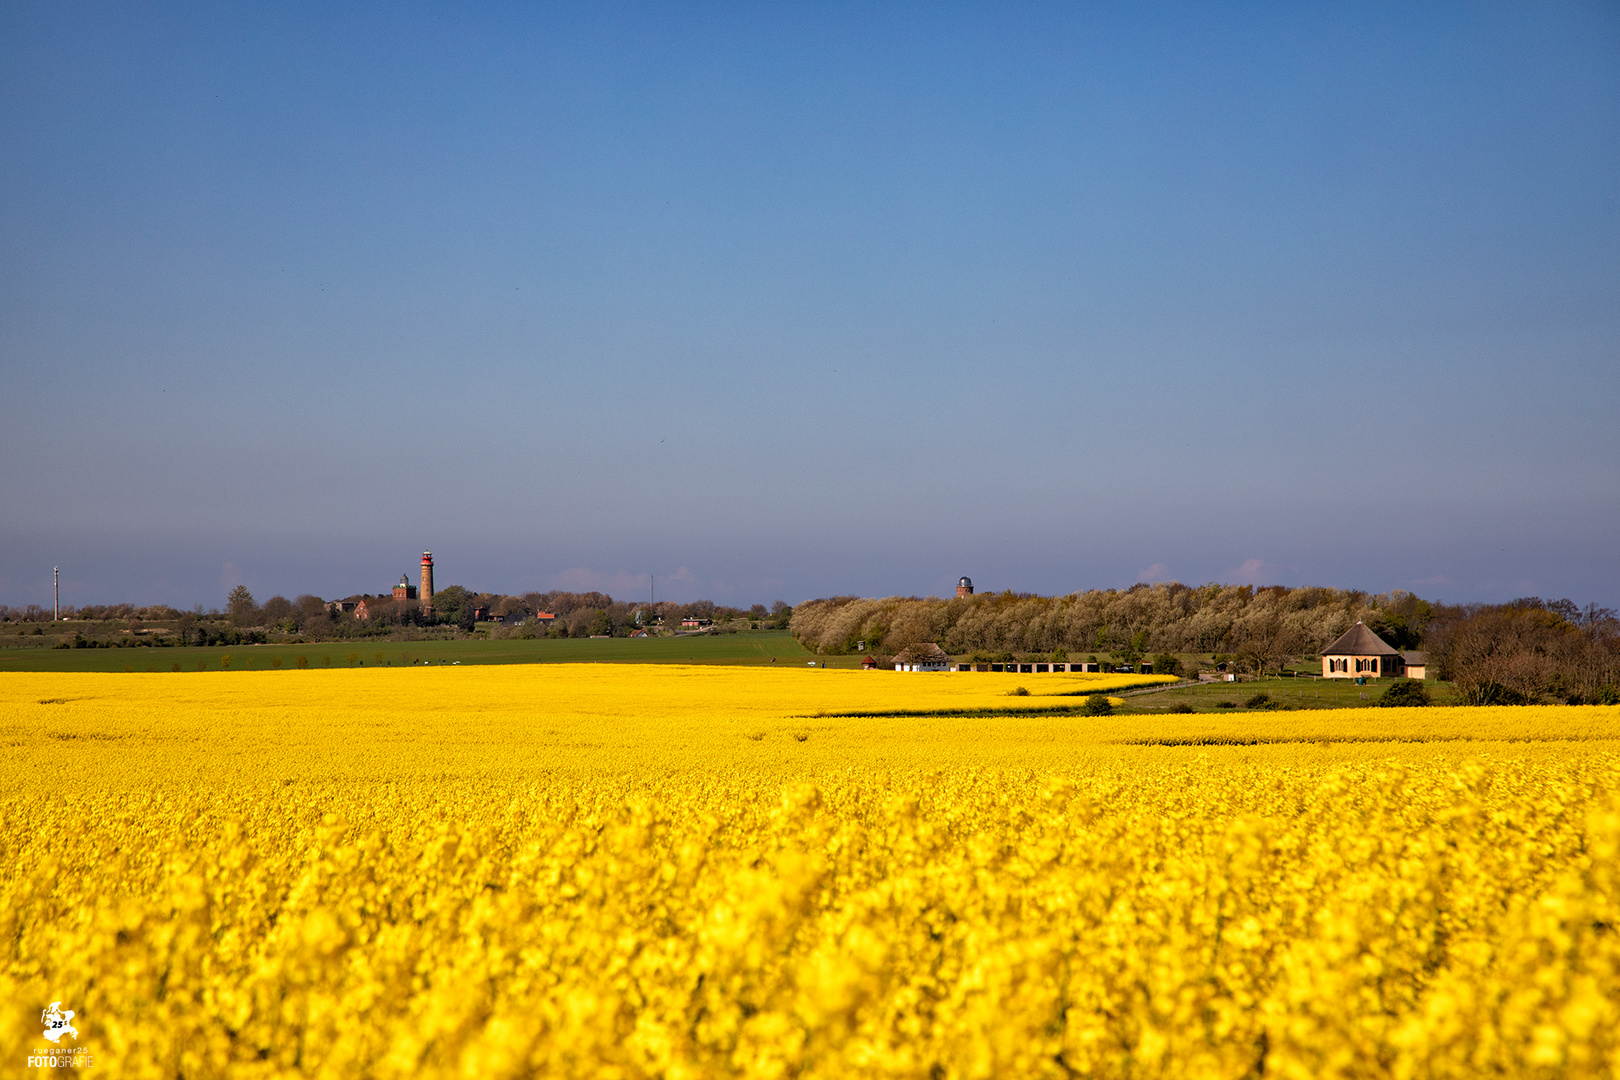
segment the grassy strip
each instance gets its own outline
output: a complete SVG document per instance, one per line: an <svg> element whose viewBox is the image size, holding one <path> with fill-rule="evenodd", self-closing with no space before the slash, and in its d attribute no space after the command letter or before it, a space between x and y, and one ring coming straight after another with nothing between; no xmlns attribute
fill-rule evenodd
<svg viewBox="0 0 1620 1080"><path fill-rule="evenodd" d="M1184 681L1180 682L1144 686L1131 684L1093 689L1044 693L1039 696L1046 697L1087 697L1100 693L1121 696L1135 696L1151 693L1158 693L1197 685Z"/></svg>
<svg viewBox="0 0 1620 1080"><path fill-rule="evenodd" d="M807 666L812 657L786 631L753 631L734 634L630 639L540 639L425 636L415 640L356 638L265 644L67 649L0 647L0 672L46 672L173 673L175 664L184 673L228 669L234 672L296 669L302 656L310 669L397 667L450 664L472 665L568 663L697 664L740 666ZM830 667L858 668L861 657L837 658Z"/></svg>
<svg viewBox="0 0 1620 1080"><path fill-rule="evenodd" d="M1305 735L1265 737L1221 736L1173 736L1136 738L1111 741L1115 745L1181 747L1216 746L1251 746L1297 744L1408 743L1492 742L1515 743L1608 741L1601 737L1581 735L1492 736L1457 735L1338 735L1316 736Z"/></svg>
<svg viewBox="0 0 1620 1080"><path fill-rule="evenodd" d="M1082 707L1078 705L1060 706L992 708L869 710L838 712L824 712L796 715L795 719L867 718L981 717L1008 716L1046 716L1077 715Z"/></svg>

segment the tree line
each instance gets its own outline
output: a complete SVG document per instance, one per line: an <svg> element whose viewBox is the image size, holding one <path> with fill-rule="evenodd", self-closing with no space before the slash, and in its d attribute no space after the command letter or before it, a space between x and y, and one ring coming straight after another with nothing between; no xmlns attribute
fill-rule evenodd
<svg viewBox="0 0 1620 1080"><path fill-rule="evenodd" d="M513 628L517 636L582 637L676 630L685 619L704 619L710 632L725 633L747 628L787 630L792 610L784 601L742 608L705 601L630 604L600 592L547 591L515 595L477 591L454 585L435 592L430 611L424 614L417 600L397 601L390 595L356 595L337 601L306 593L291 599L276 594L261 604L244 585L233 588L223 609L181 611L168 606L88 605L62 608L63 623L53 624L52 610L33 605L14 608L0 604L0 623L15 624L17 634L46 635L61 648L264 643L294 637L303 641L396 636L413 628L473 631L480 616L493 619L549 613L556 619ZM342 609L342 603L366 600L366 620Z"/></svg>
<svg viewBox="0 0 1620 1080"><path fill-rule="evenodd" d="M1188 586L1173 582L1048 597L1008 592L947 599L834 597L803 602L794 609L789 629L812 652L895 654L909 645L934 642L955 656L971 660L1032 659L1103 659L1132 664L1157 652L1156 671L1181 663L1178 654L1207 654L1259 675L1319 652L1360 620L1398 651L1425 649L1440 678L1456 682L1462 700L1484 703L1516 701L1601 701L1613 698L1620 681L1620 623L1611 609L1531 597L1496 605L1444 605L1399 590L1381 594L1321 587Z"/></svg>
<svg viewBox="0 0 1620 1080"><path fill-rule="evenodd" d="M64 606L60 610L63 618L103 621L115 620L172 621L182 616L183 612L165 605L139 606L126 603L103 605ZM53 622L53 612L51 608L33 604L17 607L0 604L0 622Z"/></svg>
<svg viewBox="0 0 1620 1080"><path fill-rule="evenodd" d="M1455 682L1461 699L1468 704L1526 704L1544 701L1620 704L1620 622L1614 610L1591 605L1581 608L1568 599L1549 601L1530 596L1496 605L1479 604L1444 610L1430 627L1431 659L1437 663L1440 677Z"/></svg>
<svg viewBox="0 0 1620 1080"><path fill-rule="evenodd" d="M643 628L678 626L683 619L699 618L718 623L745 622L765 628L787 629L791 608L779 599L770 609L759 603L747 609L719 605L707 600L637 604L617 600L599 591L579 593L557 590L516 595L475 591L453 584L435 592L426 613L417 600L397 601L390 595L351 597L346 600L365 599L368 618L359 621L333 603L308 594L291 600L277 595L259 605L245 586L239 586L228 596L226 613L233 625L317 638L385 635L403 626L452 626L468 632L476 626L480 612L494 619L550 613L556 619L538 631L551 637L626 636Z"/></svg>

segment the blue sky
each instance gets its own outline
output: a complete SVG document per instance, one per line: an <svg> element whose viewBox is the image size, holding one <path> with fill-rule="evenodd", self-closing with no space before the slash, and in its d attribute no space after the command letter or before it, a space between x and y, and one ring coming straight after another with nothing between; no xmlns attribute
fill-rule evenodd
<svg viewBox="0 0 1620 1080"><path fill-rule="evenodd" d="M238 581L259 595L383 591L431 547L441 582L502 591L591 586L634 597L658 574L661 596L748 603L836 594L945 594L964 572L982 588L1058 592L1168 578L1408 590L1453 601L1553 595L1620 606L1620 12L1613 4L775 5L10 5L0 15L0 603L49 602L51 566L63 566L64 602L219 603Z"/></svg>

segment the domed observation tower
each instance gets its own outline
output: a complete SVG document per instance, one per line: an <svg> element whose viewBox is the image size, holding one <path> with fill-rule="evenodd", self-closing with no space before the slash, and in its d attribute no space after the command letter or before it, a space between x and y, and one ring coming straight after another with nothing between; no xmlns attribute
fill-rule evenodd
<svg viewBox="0 0 1620 1080"><path fill-rule="evenodd" d="M961 598L973 595L974 589L971 579L966 576L962 576L959 580L956 590L956 597Z"/></svg>

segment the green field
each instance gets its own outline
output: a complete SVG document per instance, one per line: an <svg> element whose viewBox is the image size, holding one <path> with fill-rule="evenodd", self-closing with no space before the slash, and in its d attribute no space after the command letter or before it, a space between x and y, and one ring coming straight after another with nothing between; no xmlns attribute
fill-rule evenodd
<svg viewBox="0 0 1620 1080"><path fill-rule="evenodd" d="M651 638L494 640L481 639L400 641L380 640L347 640L286 644L156 648L152 647L90 649L0 648L0 671L58 671L155 672L211 670L270 670L279 662L283 669L296 668L298 657L305 657L309 668L422 664L606 663L683 663L747 665L805 664L813 658L787 631L752 631L733 634ZM860 656L816 658L831 667L856 667Z"/></svg>

